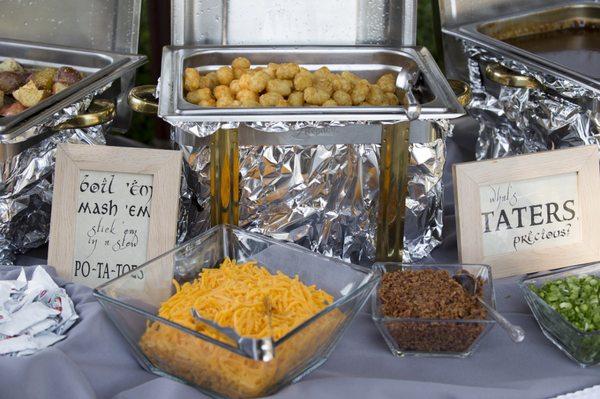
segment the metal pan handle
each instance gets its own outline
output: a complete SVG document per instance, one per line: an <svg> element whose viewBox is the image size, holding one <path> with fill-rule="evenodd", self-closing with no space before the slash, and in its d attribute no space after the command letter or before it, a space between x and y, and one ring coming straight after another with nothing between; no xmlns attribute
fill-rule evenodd
<svg viewBox="0 0 600 399"><path fill-rule="evenodd" d="M449 79L448 82L456 97L458 101L463 107L467 106L470 102L472 98L472 91L470 85L463 81L459 80Z"/></svg>
<svg viewBox="0 0 600 399"><path fill-rule="evenodd" d="M517 73L497 63L487 64L485 71L485 76L489 79L499 84L510 87L521 88L538 89L542 87L539 81L533 77Z"/></svg>
<svg viewBox="0 0 600 399"><path fill-rule="evenodd" d="M138 86L131 89L128 95L128 103L131 108L135 111L140 113L151 114L157 114L158 110L158 101L155 96L157 85L141 85L143 86Z"/></svg>
<svg viewBox="0 0 600 399"><path fill-rule="evenodd" d="M116 115L115 106L114 102L106 99L94 99L89 108L87 113L74 116L74 117L63 122L53 127L52 130L57 131L68 129L84 128L98 125L106 123L114 119Z"/></svg>

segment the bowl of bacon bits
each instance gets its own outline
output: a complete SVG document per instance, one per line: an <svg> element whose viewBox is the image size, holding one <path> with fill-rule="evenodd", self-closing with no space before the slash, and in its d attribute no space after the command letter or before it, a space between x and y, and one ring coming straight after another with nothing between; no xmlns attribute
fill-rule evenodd
<svg viewBox="0 0 600 399"><path fill-rule="evenodd" d="M494 294L490 267L483 265L428 265L389 263L378 263L373 266L381 278L372 296L372 318L393 354L397 356L436 356L467 357L473 353L483 338L495 323L477 298L479 296L494 308ZM466 275L475 282L474 293L468 293L458 281L457 277Z"/></svg>
<svg viewBox="0 0 600 399"><path fill-rule="evenodd" d="M111 319L126 338L140 364L151 372L191 384L211 396L237 398L267 396L305 376L325 362L345 330L369 296L379 277L372 270L322 256L293 244L281 242L231 226L216 226L200 236L128 273L97 288L94 293Z"/></svg>

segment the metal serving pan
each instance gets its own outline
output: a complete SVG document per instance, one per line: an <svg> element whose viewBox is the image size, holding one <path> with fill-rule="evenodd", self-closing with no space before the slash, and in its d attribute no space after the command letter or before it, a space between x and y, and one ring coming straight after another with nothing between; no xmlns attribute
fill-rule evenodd
<svg viewBox="0 0 600 399"><path fill-rule="evenodd" d="M417 2L413 0L255 0L172 0L171 44L179 46L190 45L338 45L374 44L396 47L416 45Z"/></svg>
<svg viewBox="0 0 600 399"><path fill-rule="evenodd" d="M162 74L160 82L158 115L173 124L179 122L204 122L309 121L398 121L407 120L406 111L402 106L390 107L325 107L253 108L235 109L200 107L185 101L183 89L183 70L187 67L195 67L203 73L216 70L221 66L230 64L235 57L245 56L256 66L264 66L269 62L295 62L311 70L326 66L333 71L350 71L372 81L386 72L405 73L411 68L419 69L420 78L414 90L421 105L420 119L424 120L457 117L463 114L463 110L450 87L426 48L410 47L399 49L367 46L277 47L165 47L162 60Z"/></svg>
<svg viewBox="0 0 600 399"><path fill-rule="evenodd" d="M535 8L524 12L520 12L478 22L473 22L444 30L444 32L461 39L469 40L485 48L535 68L541 72L550 74L577 82L583 86L593 90L600 90L600 74L597 67L600 63L600 3L586 2L579 2L556 6Z"/></svg>
<svg viewBox="0 0 600 399"><path fill-rule="evenodd" d="M51 67L70 66L84 74L84 78L80 81L64 90L45 99L36 105L29 108L17 115L6 117L0 117L0 140L12 137L8 130L38 113L45 108L64 99L72 96L95 81L134 61L135 56L114 53L95 50L88 50L4 39L0 38L0 62L11 57L28 69L37 69L45 67Z"/></svg>

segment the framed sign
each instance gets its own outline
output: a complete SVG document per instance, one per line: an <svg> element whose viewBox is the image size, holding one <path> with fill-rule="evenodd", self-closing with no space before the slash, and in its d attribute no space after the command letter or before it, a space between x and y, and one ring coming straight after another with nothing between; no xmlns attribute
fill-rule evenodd
<svg viewBox="0 0 600 399"><path fill-rule="evenodd" d="M58 275L67 280L94 287L136 268L140 264L173 248L175 244L176 236L181 168L181 155L179 151L65 144L57 148L51 221L48 262L57 269Z"/></svg>
<svg viewBox="0 0 600 399"><path fill-rule="evenodd" d="M462 263L483 263L492 266L495 278L538 271L600 260L600 169L598 148L594 146L580 147L485 161L454 164L453 170L459 258Z"/></svg>

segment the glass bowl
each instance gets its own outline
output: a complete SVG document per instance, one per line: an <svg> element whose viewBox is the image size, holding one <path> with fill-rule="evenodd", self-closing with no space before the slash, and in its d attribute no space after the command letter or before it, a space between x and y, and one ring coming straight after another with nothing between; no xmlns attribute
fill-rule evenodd
<svg viewBox="0 0 600 399"><path fill-rule="evenodd" d="M414 318L398 318L386 317L381 314L378 295L380 279L371 297L372 313L372 318L392 353L397 356L429 356L466 357L471 355L478 346L482 339L491 329L496 322L489 317L485 319L436 319ZM483 281L483 296L486 302L495 308L494 290L489 266L481 265L453 264L449 265L427 264L407 264L389 262L375 264L374 269L380 277L384 273L398 270L413 269L422 270L426 269L447 270L451 276L466 271Z"/></svg>
<svg viewBox="0 0 600 399"><path fill-rule="evenodd" d="M293 244L281 242L231 226L216 226L198 237L97 288L94 293L108 315L131 346L138 361L144 368L156 374L191 384L210 396L235 398L264 396L272 394L286 385L297 381L324 363L347 327L367 299L379 277L371 270L319 255ZM307 285L314 285L334 296L334 302L278 340L244 338L244 343L225 343L157 316L159 306L174 293L173 279L180 284L194 280L202 269L218 267L226 257L239 262L255 260L272 273L279 271L291 277L296 276ZM229 332L220 330L224 336Z"/></svg>
<svg viewBox="0 0 600 399"><path fill-rule="evenodd" d="M569 357L582 367L597 365L600 361L600 331L583 332L574 326L533 291L530 288L531 284L539 288L546 282L571 276L590 275L600 276L600 263L590 265L578 266L558 271L539 273L528 276L519 281L519 285L530 308L544 335Z"/></svg>

